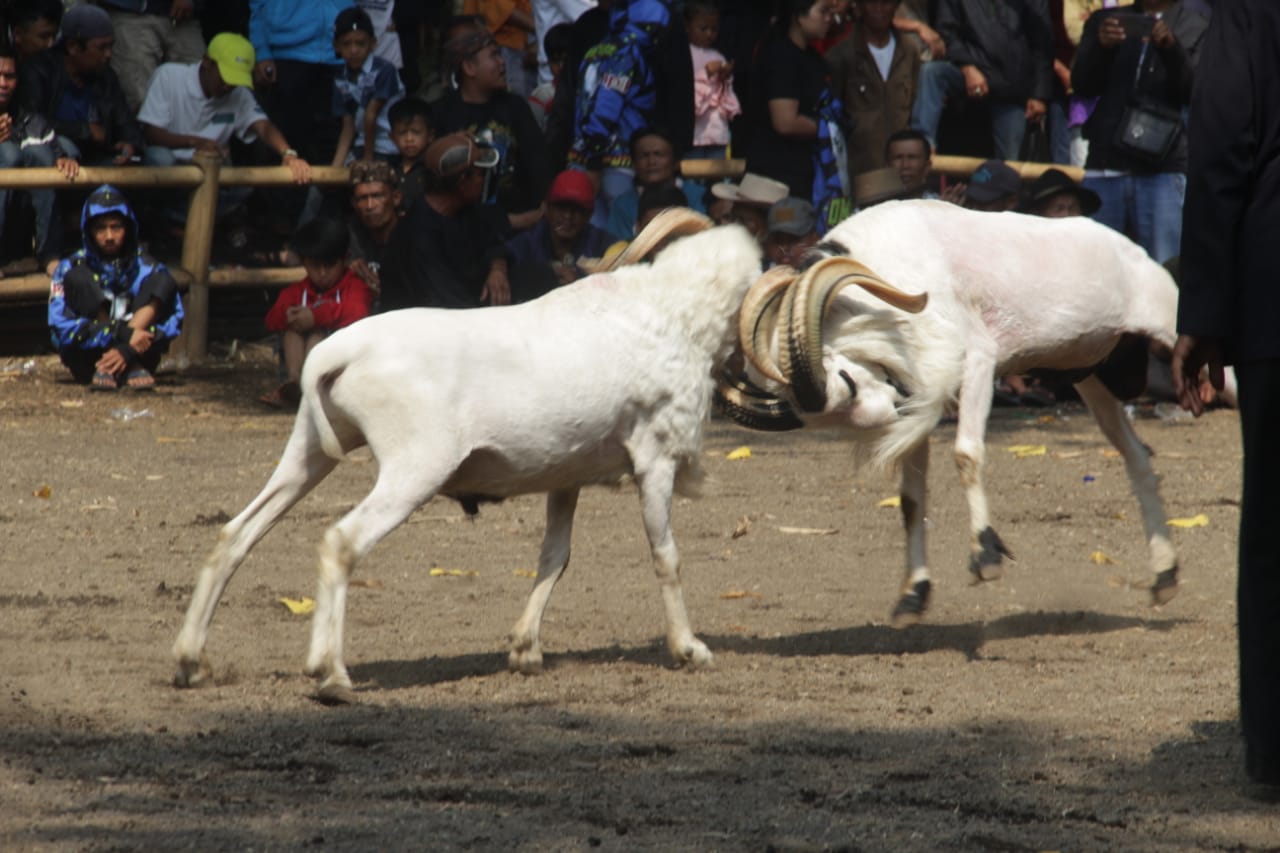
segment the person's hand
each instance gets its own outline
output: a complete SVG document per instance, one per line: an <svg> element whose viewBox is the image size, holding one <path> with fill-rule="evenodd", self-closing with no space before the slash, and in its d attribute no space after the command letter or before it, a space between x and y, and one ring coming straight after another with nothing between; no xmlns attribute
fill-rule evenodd
<svg viewBox="0 0 1280 853"><path fill-rule="evenodd" d="M1029 122L1039 122L1047 115L1047 106L1045 102L1041 100L1033 98L1029 98L1026 102L1025 109L1025 119Z"/></svg>
<svg viewBox="0 0 1280 853"><path fill-rule="evenodd" d="M180 22L187 20L193 17L194 13L194 8L191 0L172 0L170 7L170 16L171 22L175 25Z"/></svg>
<svg viewBox="0 0 1280 853"><path fill-rule="evenodd" d="M1150 43L1160 50L1167 50L1172 48L1177 44L1176 37L1163 18L1157 20L1154 25L1150 37Z"/></svg>
<svg viewBox="0 0 1280 853"><path fill-rule="evenodd" d="M480 295L480 301L495 306L506 305L510 304L510 287L505 264L496 264L491 267Z"/></svg>
<svg viewBox="0 0 1280 853"><path fill-rule="evenodd" d="M0 143L9 141L10 136L12 132L12 117L7 113L0 113Z"/></svg>
<svg viewBox="0 0 1280 853"><path fill-rule="evenodd" d="M112 163L117 166L129 163L135 155L136 152L134 146L130 143L122 141L115 144L116 156L112 158Z"/></svg>
<svg viewBox="0 0 1280 853"><path fill-rule="evenodd" d="M1065 63L1055 58L1053 65L1054 72L1065 92L1071 93L1072 88L1070 67Z"/></svg>
<svg viewBox="0 0 1280 853"><path fill-rule="evenodd" d="M56 160L55 166L63 176L69 180L75 179L79 173L80 165L76 159L63 157Z"/></svg>
<svg viewBox="0 0 1280 853"><path fill-rule="evenodd" d="M380 287L380 277L378 273L372 269L364 258L356 258L349 264L349 268L371 288L377 291Z"/></svg>
<svg viewBox="0 0 1280 853"><path fill-rule="evenodd" d="M123 355L116 349L112 348L107 350L104 354L95 364L95 368L97 371L113 375L118 375L126 368L127 363Z"/></svg>
<svg viewBox="0 0 1280 853"><path fill-rule="evenodd" d="M1205 404L1213 400L1213 390L1222 391L1225 383L1224 360L1220 343L1217 339L1205 338L1184 334L1178 336L1173 352L1171 367L1175 393L1182 408L1198 417L1203 413ZM1200 376L1207 366L1210 388L1204 388Z"/></svg>
<svg viewBox="0 0 1280 853"><path fill-rule="evenodd" d="M938 32L926 24L921 23L917 33L923 41L930 52L932 59L937 60L945 58L947 51L946 45L944 40Z"/></svg>
<svg viewBox="0 0 1280 853"><path fill-rule="evenodd" d="M311 168L308 162L295 155L288 155L283 158L283 164L289 168L292 174L294 182L298 184L308 184L311 182L312 174Z"/></svg>
<svg viewBox="0 0 1280 853"><path fill-rule="evenodd" d="M290 306L286 312L287 327L292 331L302 334L312 330L315 326L315 318L311 309L303 306Z"/></svg>
<svg viewBox="0 0 1280 853"><path fill-rule="evenodd" d="M149 350L154 341L154 334L145 329L133 329L129 345L139 354L144 353Z"/></svg>
<svg viewBox="0 0 1280 853"><path fill-rule="evenodd" d="M949 183L944 190L940 193L940 199L960 206L965 206L965 195L967 188L967 184L962 182Z"/></svg>
<svg viewBox="0 0 1280 853"><path fill-rule="evenodd" d="M256 63L253 73L255 84L270 87L276 82L277 76L276 67L274 61L270 60L262 60Z"/></svg>
<svg viewBox="0 0 1280 853"><path fill-rule="evenodd" d="M964 65L961 69L964 77L965 91L970 98L977 99L985 98L989 94L988 83L983 72L973 65Z"/></svg>
<svg viewBox="0 0 1280 853"><path fill-rule="evenodd" d="M1105 49L1113 49L1125 41L1126 35L1124 28L1119 19L1114 17L1109 17L1102 21L1098 30L1098 41L1100 46Z"/></svg>
<svg viewBox="0 0 1280 853"><path fill-rule="evenodd" d="M198 152L204 152L215 153L221 155L224 153L222 147L218 144L216 140L199 137L194 137L193 142L191 147Z"/></svg>
<svg viewBox="0 0 1280 853"><path fill-rule="evenodd" d="M104 145L106 141L106 131L104 125L98 122L89 122L88 126L91 138L96 145Z"/></svg>

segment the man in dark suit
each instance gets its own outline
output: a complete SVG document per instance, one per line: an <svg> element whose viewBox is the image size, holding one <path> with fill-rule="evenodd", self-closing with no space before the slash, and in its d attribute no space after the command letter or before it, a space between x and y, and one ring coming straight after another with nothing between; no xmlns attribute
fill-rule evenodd
<svg viewBox="0 0 1280 853"><path fill-rule="evenodd" d="M1241 721L1245 742L1246 793L1259 799L1280 800L1280 541L1273 524L1280 511L1280 446L1272 434L1280 415L1280 283L1274 259L1274 236L1280 228L1280 18L1280 5L1270 0L1218 0L1207 36L1190 114L1189 143L1190 155L1182 237L1182 279L1173 373L1181 404L1198 415L1205 408L1198 376L1207 363L1213 384L1221 390L1224 363L1234 364L1238 380L1244 459L1239 546L1238 607Z"/></svg>

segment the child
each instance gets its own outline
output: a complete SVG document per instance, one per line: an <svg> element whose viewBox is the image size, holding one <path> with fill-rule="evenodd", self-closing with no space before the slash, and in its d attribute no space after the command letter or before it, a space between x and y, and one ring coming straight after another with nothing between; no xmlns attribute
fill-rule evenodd
<svg viewBox="0 0 1280 853"><path fill-rule="evenodd" d="M114 391L123 383L133 390L152 390L155 384L154 373L171 340L180 333L184 313L175 282L165 266L140 251L136 218L124 197L117 188L105 184L88 195L81 217L84 247L59 263L52 277L48 319L54 346L77 382L88 383L93 390Z"/></svg>
<svg viewBox="0 0 1280 853"><path fill-rule="evenodd" d="M366 283L347 266L349 241L349 230L342 221L319 216L299 228L292 237L290 248L299 256L307 274L305 278L282 291L264 321L266 328L281 335L281 345L287 378L283 384L260 398L261 402L279 408L296 406L301 396L299 381L305 358L314 346L333 332L370 315L374 296Z"/></svg>
<svg viewBox="0 0 1280 853"><path fill-rule="evenodd" d="M693 145L683 159L723 159L727 157L730 135L729 122L742 111L732 85L733 64L712 47L718 37L720 16L715 0L690 0L685 7L686 28L692 55L695 117Z"/></svg>
<svg viewBox="0 0 1280 853"><path fill-rule="evenodd" d="M370 18L361 8L351 7L340 12L335 21L334 51L344 62L336 73L333 95L334 114L342 118L342 127L332 165L343 166L352 154L360 159L373 160L375 155L385 159L397 152L390 136L390 127L384 108L404 96L404 89L395 67L384 59L371 55L376 43Z"/></svg>
<svg viewBox="0 0 1280 853"><path fill-rule="evenodd" d="M549 28L543 40L544 50L552 77L550 81L543 82L533 89L527 100L541 129L545 132L547 128L548 116L552 107L559 81L571 49L572 29L570 24L562 23Z"/></svg>
<svg viewBox="0 0 1280 853"><path fill-rule="evenodd" d="M402 99L388 108L387 115L391 130L391 139L399 153L389 158L389 164L398 172L402 201L402 210L407 211L416 199L421 199L425 191L425 167L422 160L423 154L436 137L432 127L430 106L422 99L415 96Z"/></svg>

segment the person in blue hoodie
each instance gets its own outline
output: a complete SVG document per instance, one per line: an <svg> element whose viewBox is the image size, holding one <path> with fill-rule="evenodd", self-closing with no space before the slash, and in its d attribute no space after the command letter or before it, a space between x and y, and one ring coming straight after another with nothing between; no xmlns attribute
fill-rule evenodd
<svg viewBox="0 0 1280 853"><path fill-rule="evenodd" d="M88 195L80 222L85 246L60 262L53 274L48 309L48 321L54 346L77 382L89 384L94 390L115 390L123 385L135 390L149 390L155 386L154 372L172 339L180 333L184 312L175 281L165 266L140 250L136 217L122 193L114 187L105 184Z"/></svg>

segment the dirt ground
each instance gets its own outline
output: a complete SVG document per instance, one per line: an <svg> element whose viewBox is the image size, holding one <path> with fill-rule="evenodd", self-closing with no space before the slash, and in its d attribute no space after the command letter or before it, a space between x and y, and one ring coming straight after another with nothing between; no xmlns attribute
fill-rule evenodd
<svg viewBox="0 0 1280 853"><path fill-rule="evenodd" d="M973 587L966 572L966 511L950 458L951 426L936 431L929 521L936 598L924 624L899 632L887 625L903 566L899 511L879 504L897 492L894 480L854 469L848 447L835 433L760 435L714 420L706 439L707 495L677 502L675 520L692 625L717 656L710 671L672 669L662 640L662 613L633 489L585 491L578 510L573 563L551 601L543 633L547 670L534 678L507 673L505 640L530 588L544 513L538 496L485 507L473 523L450 501L432 501L381 544L358 570L349 603L347 654L359 704L326 708L302 672L310 625L278 600L314 595L316 546L324 529L366 493L376 468L367 453L357 453L266 536L233 580L215 618L208 648L216 681L191 691L173 688L170 652L201 562L222 524L257 493L276 463L293 418L258 407L256 396L273 384L269 367L238 357L164 378L157 393L93 395L66 382L54 358L0 362L0 850L722 850L1227 851L1280 849L1280 809L1244 799L1236 705L1233 565L1240 463L1237 416L1219 411L1197 422L1159 419L1147 406L1134 410L1141 435L1155 450L1169 516L1208 523L1174 530L1184 576L1179 596L1160 610L1149 607L1144 541L1123 469L1081 407L997 411L990 426L987 474L995 527L1018 557L1001 580ZM750 459L725 458L745 444Z"/></svg>

